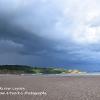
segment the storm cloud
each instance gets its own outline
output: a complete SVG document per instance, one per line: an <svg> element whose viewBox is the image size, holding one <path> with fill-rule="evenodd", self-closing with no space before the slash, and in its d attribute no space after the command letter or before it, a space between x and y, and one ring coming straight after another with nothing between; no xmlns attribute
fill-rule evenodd
<svg viewBox="0 0 100 100"><path fill-rule="evenodd" d="M100 59L100 18L100 10L99 12L100 6L99 8L100 3L99 0L92 1L90 0L84 0L84 2L81 0L0 0L0 64L24 64L36 66L49 66L62 67L71 66L67 68L74 68L85 69L90 66L94 69L98 67L100 63L99 61ZM76 67L71 67L74 66Z"/></svg>

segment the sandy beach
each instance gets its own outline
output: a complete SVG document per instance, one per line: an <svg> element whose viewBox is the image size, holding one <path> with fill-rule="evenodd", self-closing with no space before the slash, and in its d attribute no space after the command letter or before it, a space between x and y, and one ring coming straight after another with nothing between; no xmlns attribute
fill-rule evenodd
<svg viewBox="0 0 100 100"><path fill-rule="evenodd" d="M65 76L61 77L57 76L48 76L50 77L44 76L29 76L11 75L1 75L0 78L0 100L100 100L100 76ZM13 93L17 93L18 94L13 94ZM5 91L5 94L1 94L4 93ZM43 93L44 91L44 94L40 94ZM24 94L19 94L22 93ZM26 91L26 95L25 93Z"/></svg>

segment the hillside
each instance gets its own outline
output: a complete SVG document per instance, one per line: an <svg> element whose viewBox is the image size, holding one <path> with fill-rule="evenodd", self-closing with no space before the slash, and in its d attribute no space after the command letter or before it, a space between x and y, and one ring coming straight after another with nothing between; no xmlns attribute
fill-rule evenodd
<svg viewBox="0 0 100 100"><path fill-rule="evenodd" d="M0 65L0 74L55 74L68 73L80 73L80 71L78 70L67 70L59 68L46 68L36 67L21 65Z"/></svg>

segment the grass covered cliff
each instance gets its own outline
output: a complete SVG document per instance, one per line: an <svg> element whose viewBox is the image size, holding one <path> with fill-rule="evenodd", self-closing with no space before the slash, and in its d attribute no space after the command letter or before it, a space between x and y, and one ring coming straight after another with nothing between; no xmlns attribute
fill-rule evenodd
<svg viewBox="0 0 100 100"><path fill-rule="evenodd" d="M0 65L0 74L55 74L68 73L81 73L81 71L77 70L67 70L60 68L45 68L41 67L43 68L39 67L34 67L22 65Z"/></svg>

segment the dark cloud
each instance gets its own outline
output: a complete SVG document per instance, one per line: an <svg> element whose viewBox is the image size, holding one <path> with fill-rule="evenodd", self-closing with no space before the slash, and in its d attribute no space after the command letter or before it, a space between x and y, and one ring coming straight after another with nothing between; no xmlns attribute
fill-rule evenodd
<svg viewBox="0 0 100 100"><path fill-rule="evenodd" d="M6 42L8 42L7 45L8 46L9 46L8 43L11 43L8 41L13 41L11 42L14 43L16 45L22 46L22 48L19 52L19 53L26 54L34 54L34 52L38 52L47 49L45 50L49 50L51 47L51 43L52 45L54 44L50 41L46 39L39 36L37 36L34 34L27 31L23 29L19 29L21 28L13 25L8 24L10 23L4 23L0 25L1 26L0 29L0 38L2 43L2 40L4 44L4 41L6 46ZM13 47L15 45L11 45L13 49ZM16 52L18 50L17 48Z"/></svg>

